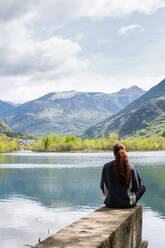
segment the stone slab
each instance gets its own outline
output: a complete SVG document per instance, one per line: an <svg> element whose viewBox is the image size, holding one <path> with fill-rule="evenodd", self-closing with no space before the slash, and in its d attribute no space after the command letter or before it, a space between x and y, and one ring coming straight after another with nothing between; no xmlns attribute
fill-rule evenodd
<svg viewBox="0 0 165 248"><path fill-rule="evenodd" d="M137 248L141 242L142 228L142 208L140 204L135 207L130 209L113 209L104 207L93 212L84 217L49 237L45 240L33 247L36 248L97 248Z"/></svg>
<svg viewBox="0 0 165 248"><path fill-rule="evenodd" d="M140 245L139 244L138 248L147 248L148 246L148 241L142 241Z"/></svg>

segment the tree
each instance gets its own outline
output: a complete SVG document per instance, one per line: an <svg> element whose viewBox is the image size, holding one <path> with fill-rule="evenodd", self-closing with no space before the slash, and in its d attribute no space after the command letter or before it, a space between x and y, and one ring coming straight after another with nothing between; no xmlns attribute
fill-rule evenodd
<svg viewBox="0 0 165 248"><path fill-rule="evenodd" d="M114 132L112 133L110 133L109 138L109 143L108 141L109 148L111 148L112 150L112 148L118 141L118 134Z"/></svg>
<svg viewBox="0 0 165 248"><path fill-rule="evenodd" d="M50 141L49 137L45 137L44 142L44 148L47 149L50 145Z"/></svg>

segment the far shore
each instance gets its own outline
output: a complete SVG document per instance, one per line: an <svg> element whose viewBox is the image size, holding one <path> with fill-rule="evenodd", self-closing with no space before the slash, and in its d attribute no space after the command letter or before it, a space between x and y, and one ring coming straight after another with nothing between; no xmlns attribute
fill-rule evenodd
<svg viewBox="0 0 165 248"><path fill-rule="evenodd" d="M103 150L99 149L97 150L91 149L85 149L83 150L79 150L63 151L59 151L43 150L39 151L35 150L26 150L14 151L17 152L29 152L44 153L104 153L113 152L113 150L107 150L101 149ZM137 149L128 150L127 148L127 152L152 152L161 151L165 151L165 149L139 149L135 150ZM14 152L9 152L12 153Z"/></svg>

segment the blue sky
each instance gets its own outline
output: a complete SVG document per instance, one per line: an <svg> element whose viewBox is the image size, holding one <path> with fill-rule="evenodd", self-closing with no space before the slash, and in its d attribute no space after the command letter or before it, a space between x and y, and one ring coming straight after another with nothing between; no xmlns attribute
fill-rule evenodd
<svg viewBox="0 0 165 248"><path fill-rule="evenodd" d="M164 47L165 41L165 28L164 24L165 14L165 0L101 0L49 0L45 1L41 0L30 0L25 2L21 0L0 0L0 32L1 36L0 43L0 99L20 103L39 97L52 91L76 90L83 91L95 91L112 92L135 85L147 90L164 78L165 51Z"/></svg>

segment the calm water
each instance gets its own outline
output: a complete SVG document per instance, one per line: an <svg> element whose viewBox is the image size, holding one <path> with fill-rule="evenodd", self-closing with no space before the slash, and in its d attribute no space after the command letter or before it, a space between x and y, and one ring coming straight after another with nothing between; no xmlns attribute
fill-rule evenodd
<svg viewBox="0 0 165 248"><path fill-rule="evenodd" d="M112 153L80 154L82 153L30 153L21 152L17 153L0 155L0 248L23 248L25 244L36 244L39 238L42 240L60 229L99 207L102 206L99 187L101 172L103 164L113 159ZM143 239L148 239L150 248L165 248L165 152L133 152L129 154L130 160L137 168L142 177L144 184L146 185L147 191L141 202L143 206L144 213L143 217Z"/></svg>

